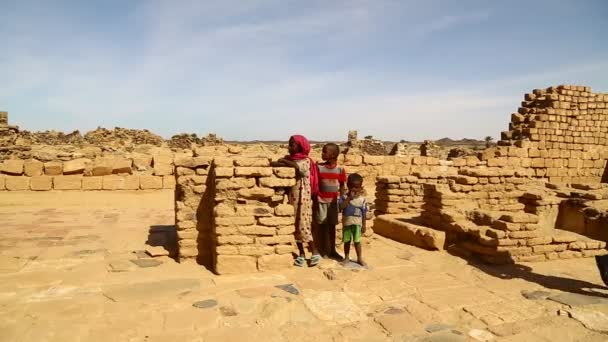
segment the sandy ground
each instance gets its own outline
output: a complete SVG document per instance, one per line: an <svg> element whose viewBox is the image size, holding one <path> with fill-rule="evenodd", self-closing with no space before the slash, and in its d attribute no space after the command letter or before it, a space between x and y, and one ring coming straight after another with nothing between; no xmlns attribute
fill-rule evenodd
<svg viewBox="0 0 608 342"><path fill-rule="evenodd" d="M425 251L377 236L365 240L364 252L370 265L368 269L342 265L327 259L318 268L288 269L282 272L227 276L217 276L193 263L179 264L169 257L149 258L142 252L148 243L170 242L173 228L173 191L150 192L0 192L0 341L262 341L472 341L608 341L608 292L602 284L592 259L565 260L507 266L485 266L449 253Z"/></svg>

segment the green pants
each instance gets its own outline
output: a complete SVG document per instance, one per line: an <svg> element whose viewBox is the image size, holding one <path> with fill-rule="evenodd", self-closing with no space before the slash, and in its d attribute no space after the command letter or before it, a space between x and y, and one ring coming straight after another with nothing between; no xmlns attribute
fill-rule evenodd
<svg viewBox="0 0 608 342"><path fill-rule="evenodd" d="M344 226L343 229L343 241L344 243L348 243L352 240L356 243L360 243L361 239L361 230L362 226L360 225L350 225L348 226Z"/></svg>

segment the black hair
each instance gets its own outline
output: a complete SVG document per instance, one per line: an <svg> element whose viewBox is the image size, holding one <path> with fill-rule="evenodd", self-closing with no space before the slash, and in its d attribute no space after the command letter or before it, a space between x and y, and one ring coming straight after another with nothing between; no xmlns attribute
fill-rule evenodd
<svg viewBox="0 0 608 342"><path fill-rule="evenodd" d="M335 155L336 157L339 156L340 152L340 149L338 145L334 143L328 143L324 145L323 148L330 148L334 150L335 151Z"/></svg>
<svg viewBox="0 0 608 342"><path fill-rule="evenodd" d="M350 174L347 179L347 184L349 185L355 183L363 183L363 177L357 173L352 173L354 174Z"/></svg>

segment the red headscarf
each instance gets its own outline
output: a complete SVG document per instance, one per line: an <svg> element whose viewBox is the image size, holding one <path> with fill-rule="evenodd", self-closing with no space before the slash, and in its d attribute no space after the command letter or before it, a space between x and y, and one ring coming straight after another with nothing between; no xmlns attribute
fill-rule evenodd
<svg viewBox="0 0 608 342"><path fill-rule="evenodd" d="M293 161L302 160L307 158L310 159L310 177L311 191L312 195L316 195L319 189L318 182L318 170L316 164L309 156L311 149L310 143L304 136L300 135L294 135L290 137L290 141L292 138L296 144L300 146L300 151L297 153L291 154L285 158Z"/></svg>

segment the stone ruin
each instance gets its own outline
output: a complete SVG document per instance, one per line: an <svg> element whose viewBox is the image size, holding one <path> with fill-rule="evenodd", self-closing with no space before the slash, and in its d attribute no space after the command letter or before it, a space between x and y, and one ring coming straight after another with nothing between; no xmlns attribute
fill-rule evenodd
<svg viewBox="0 0 608 342"><path fill-rule="evenodd" d="M607 174L608 94L592 93L588 87L558 86L526 93L525 99L497 146L445 160L433 156L432 142L426 143L425 154L374 155L359 148L367 143L357 140L356 132L349 132L348 153L340 155L339 162L350 172L358 172L363 176L369 202L373 203L374 215L369 217L369 234L379 234L398 241L430 249L452 249L457 252L475 255L488 262L506 263L592 256L606 254L608 193ZM258 145L252 146L222 144L217 137L210 137L209 143L177 149L148 145L136 145L130 150L103 151L100 147L48 157L34 146L26 158L15 153L1 163L0 190L17 191L174 189L178 243L177 259L181 262L195 261L220 274L234 273L283 268L291 265L291 254L294 250L293 229L293 208L286 204L286 192L295 181L292 170L271 167L269 162L283 156L284 149ZM312 158L320 160L320 150L313 150ZM1 130L7 125L0 116Z"/></svg>
<svg viewBox="0 0 608 342"><path fill-rule="evenodd" d="M365 137L362 141L358 139L358 133L355 129L348 132L348 139L347 144L348 150L355 150L362 153L370 155L387 155L386 145L380 140L374 138L370 136Z"/></svg>

